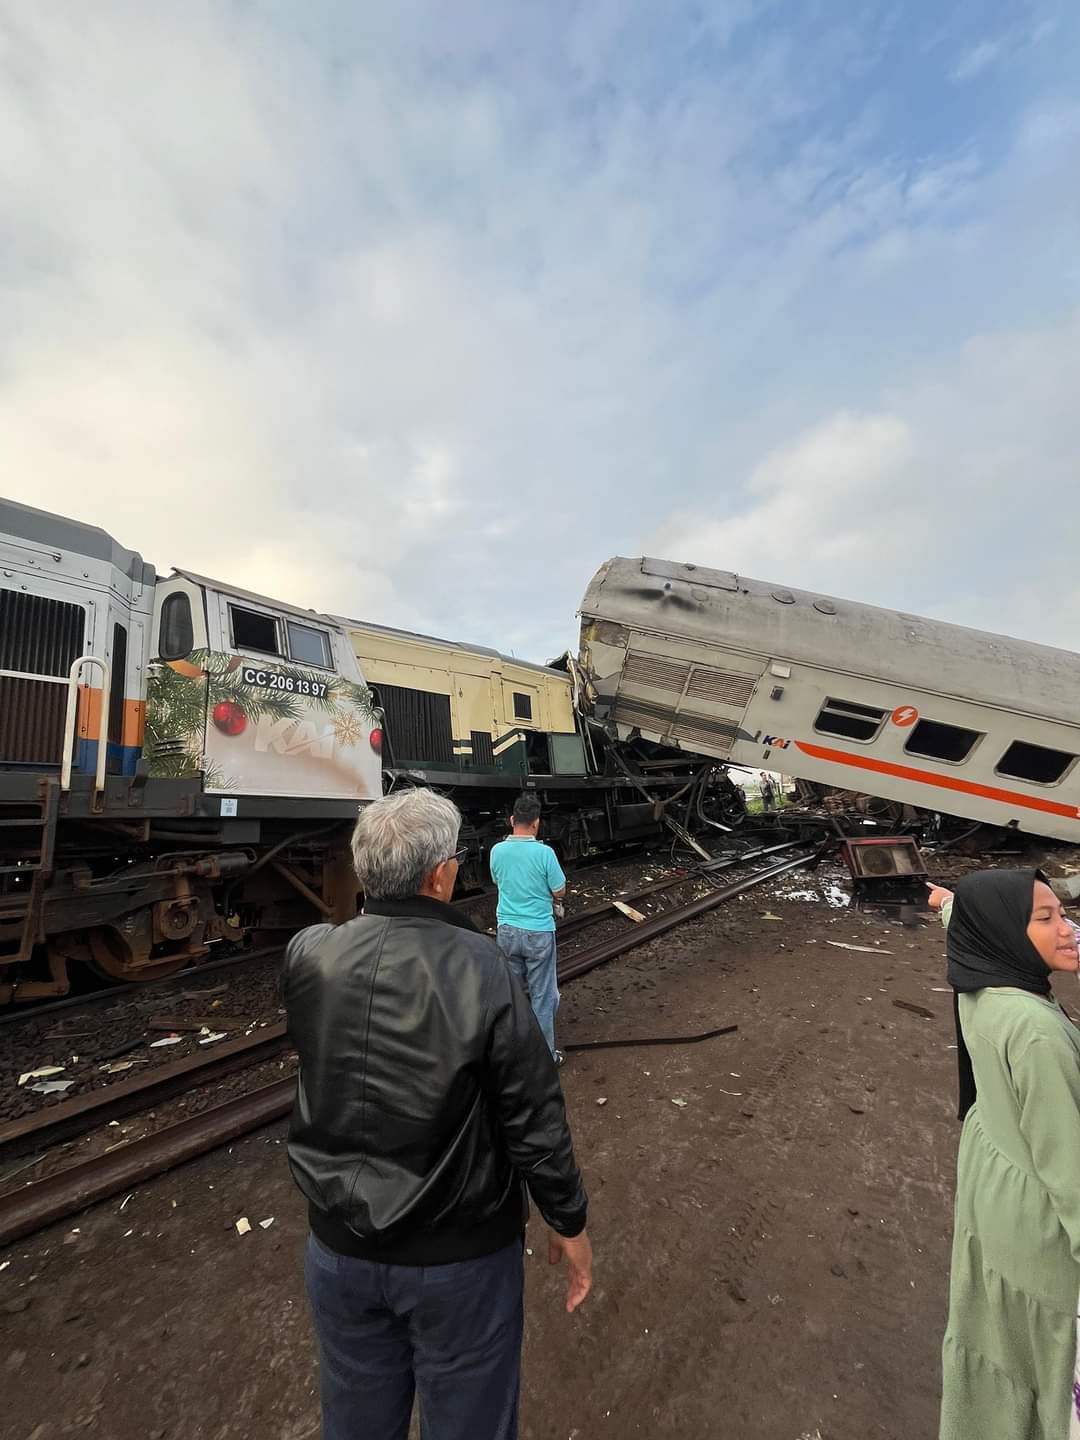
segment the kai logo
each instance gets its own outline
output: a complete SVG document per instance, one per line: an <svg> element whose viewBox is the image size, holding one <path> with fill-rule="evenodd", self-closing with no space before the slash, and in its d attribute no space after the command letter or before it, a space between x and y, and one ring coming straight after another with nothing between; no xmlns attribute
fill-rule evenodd
<svg viewBox="0 0 1080 1440"><path fill-rule="evenodd" d="M761 743L766 748L772 748L785 749L789 748L792 742L786 738L770 735L763 735Z"/></svg>
<svg viewBox="0 0 1080 1440"><path fill-rule="evenodd" d="M298 721L290 717L275 720L265 715L259 717L255 735L254 746L256 753L273 753L285 756L295 756L308 754L320 759L333 759L335 732L333 724L320 728L310 720Z"/></svg>

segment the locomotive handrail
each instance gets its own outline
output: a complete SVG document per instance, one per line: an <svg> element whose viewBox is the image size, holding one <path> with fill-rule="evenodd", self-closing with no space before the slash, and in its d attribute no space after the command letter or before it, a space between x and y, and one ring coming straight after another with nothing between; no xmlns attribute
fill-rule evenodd
<svg viewBox="0 0 1080 1440"><path fill-rule="evenodd" d="M107 734L109 707L111 695L111 670L107 661L92 654L86 654L73 661L69 671L64 744L61 772L61 791L66 792L70 790L75 738L75 724L78 702L78 688L80 672L85 665L94 665L100 667L102 673L101 718L95 778L95 793L104 789L107 754Z"/></svg>

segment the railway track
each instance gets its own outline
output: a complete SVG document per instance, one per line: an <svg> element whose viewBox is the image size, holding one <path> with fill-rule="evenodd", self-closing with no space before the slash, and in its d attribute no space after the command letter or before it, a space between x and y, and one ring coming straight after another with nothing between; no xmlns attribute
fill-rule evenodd
<svg viewBox="0 0 1080 1440"><path fill-rule="evenodd" d="M202 964L194 965L183 971L130 985L109 985L85 994L68 996L58 1000L23 1004L11 1002L0 1010L0 1030L15 1026L22 1022L43 1020L55 1015L131 998L132 991L141 996L199 981L206 975L237 968L282 954L283 946L270 945Z"/></svg>
<svg viewBox="0 0 1080 1440"><path fill-rule="evenodd" d="M6 1244L199 1155L290 1112L296 1083L291 1075L59 1171L0 1195L0 1245ZM720 859L664 878L577 913L559 927L562 940L610 920L624 920L625 928L592 944L562 952L557 973L564 984L779 875L818 862L830 842L810 852L801 841L791 841ZM143 1111L284 1053L288 1043L283 1022L215 1047L213 1051L157 1066L145 1075L118 1082L17 1118L0 1128L0 1157L6 1159L70 1142L121 1118ZM716 875L799 848L802 852L767 864L729 885L711 886L703 893L636 923L615 907L616 899L630 906L681 886L700 886Z"/></svg>

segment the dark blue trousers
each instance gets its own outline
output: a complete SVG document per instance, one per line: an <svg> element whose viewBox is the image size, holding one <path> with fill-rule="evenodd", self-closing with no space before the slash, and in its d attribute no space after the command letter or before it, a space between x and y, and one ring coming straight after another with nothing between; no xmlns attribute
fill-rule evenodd
<svg viewBox="0 0 1080 1440"><path fill-rule="evenodd" d="M418 1394L422 1440L516 1440L523 1319L523 1261L520 1243L479 1259L432 1267L383 1265L335 1254L309 1235L305 1264L306 1282L319 1342L323 1440L407 1440L414 1394Z"/></svg>

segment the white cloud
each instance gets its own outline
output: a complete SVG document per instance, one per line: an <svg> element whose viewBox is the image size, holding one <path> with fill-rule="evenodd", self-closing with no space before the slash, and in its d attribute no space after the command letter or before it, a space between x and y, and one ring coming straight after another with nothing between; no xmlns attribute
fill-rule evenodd
<svg viewBox="0 0 1080 1440"><path fill-rule="evenodd" d="M1008 42L1004 36L993 39L984 39L964 53L956 63L951 73L952 78L957 81L964 81L974 79L997 62L1008 47Z"/></svg>
<svg viewBox="0 0 1080 1440"><path fill-rule="evenodd" d="M881 496L925 446L923 411L890 395L901 375L973 334L1059 314L1076 252L1076 134L1062 99L1040 94L1019 144L1003 159L965 130L932 143L908 138L908 91L897 91L904 125L889 130L882 96L895 82L896 6L801 29L781 6L677 0L669 7L440 3L245 5L0 0L0 484L6 494L102 525L164 569L175 563L306 604L546 655L573 639L573 611L596 564L708 494L717 514L736 510L740 477L757 476L744 502L781 523L801 476L800 525L814 527L813 488L834 519L816 543L842 575L858 553L863 495ZM757 544L748 518L738 546Z"/></svg>
<svg viewBox="0 0 1080 1440"><path fill-rule="evenodd" d="M681 515L645 540L645 550L843 597L922 613L1072 649L1077 649L1075 557L1080 551L1080 355L1079 311L1063 324L1042 331L979 338L892 394L887 413L830 415L765 456L748 477L742 512L718 517L707 507Z"/></svg>

